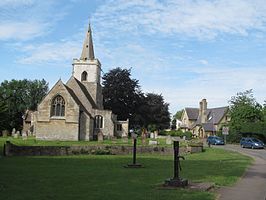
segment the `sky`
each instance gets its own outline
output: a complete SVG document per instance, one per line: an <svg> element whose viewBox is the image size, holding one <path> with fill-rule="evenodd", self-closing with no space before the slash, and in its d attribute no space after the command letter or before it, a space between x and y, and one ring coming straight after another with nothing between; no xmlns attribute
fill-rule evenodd
<svg viewBox="0 0 266 200"><path fill-rule="evenodd" d="M0 81L15 79L44 79L49 82L50 89L60 78L65 82L69 79L72 73L72 64L73 58L79 58L81 54L82 44L90 21L92 29L95 56L101 61L103 73L117 67L131 69L132 77L138 80L143 92L150 92L162 94L169 107L172 114L185 107L198 107L201 99L206 98L208 102L208 107L219 107L228 105L228 100L239 92L252 89L256 100L260 103L264 103L266 90L266 0L133 0L9 0L0 0Z"/></svg>

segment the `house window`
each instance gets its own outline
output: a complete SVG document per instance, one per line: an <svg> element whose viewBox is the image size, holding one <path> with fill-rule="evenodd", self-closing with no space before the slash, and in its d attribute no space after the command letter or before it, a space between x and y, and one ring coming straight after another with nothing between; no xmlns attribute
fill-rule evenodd
<svg viewBox="0 0 266 200"><path fill-rule="evenodd" d="M52 103L51 112L51 116L65 116L65 102L62 96L58 95L53 99Z"/></svg>
<svg viewBox="0 0 266 200"><path fill-rule="evenodd" d="M103 117L99 115L95 116L95 127L96 129L100 129L103 128Z"/></svg>
<svg viewBox="0 0 266 200"><path fill-rule="evenodd" d="M117 124L117 131L122 131L122 124Z"/></svg>
<svg viewBox="0 0 266 200"><path fill-rule="evenodd" d="M87 81L87 72L85 70L81 75L81 81Z"/></svg>

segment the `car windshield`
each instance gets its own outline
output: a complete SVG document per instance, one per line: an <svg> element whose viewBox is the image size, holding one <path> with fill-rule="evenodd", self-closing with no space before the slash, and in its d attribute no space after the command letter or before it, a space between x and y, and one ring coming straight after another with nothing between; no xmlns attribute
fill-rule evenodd
<svg viewBox="0 0 266 200"><path fill-rule="evenodd" d="M252 139L253 142L257 142L257 143L261 141L255 138Z"/></svg>
<svg viewBox="0 0 266 200"><path fill-rule="evenodd" d="M214 139L222 140L223 139L217 136L215 136Z"/></svg>

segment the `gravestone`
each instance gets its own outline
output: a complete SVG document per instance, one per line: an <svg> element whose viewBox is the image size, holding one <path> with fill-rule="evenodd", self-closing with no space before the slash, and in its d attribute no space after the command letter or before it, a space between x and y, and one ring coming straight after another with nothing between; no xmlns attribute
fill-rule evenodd
<svg viewBox="0 0 266 200"><path fill-rule="evenodd" d="M166 143L167 145L171 145L172 143L172 139L170 135L169 134L166 138Z"/></svg>
<svg viewBox="0 0 266 200"><path fill-rule="evenodd" d="M18 132L17 130L15 134L14 133L14 138L18 138L20 134L19 130Z"/></svg>
<svg viewBox="0 0 266 200"><path fill-rule="evenodd" d="M98 139L98 142L102 142L103 140L103 133L100 131L99 131L97 139Z"/></svg>
<svg viewBox="0 0 266 200"><path fill-rule="evenodd" d="M154 139L154 133L152 131L150 134L150 138Z"/></svg>
<svg viewBox="0 0 266 200"><path fill-rule="evenodd" d="M155 131L154 134L154 139L157 139L158 137L158 131Z"/></svg>
<svg viewBox="0 0 266 200"><path fill-rule="evenodd" d="M12 130L11 136L12 135L13 138L16 133L16 129L14 127Z"/></svg>
<svg viewBox="0 0 266 200"><path fill-rule="evenodd" d="M149 140L149 145L158 145L159 144L158 141L154 140Z"/></svg>
<svg viewBox="0 0 266 200"><path fill-rule="evenodd" d="M2 136L5 137L7 137L9 133L8 130L3 130L2 132Z"/></svg>
<svg viewBox="0 0 266 200"><path fill-rule="evenodd" d="M22 134L22 139L25 140L27 139L27 135L26 132L23 131Z"/></svg>

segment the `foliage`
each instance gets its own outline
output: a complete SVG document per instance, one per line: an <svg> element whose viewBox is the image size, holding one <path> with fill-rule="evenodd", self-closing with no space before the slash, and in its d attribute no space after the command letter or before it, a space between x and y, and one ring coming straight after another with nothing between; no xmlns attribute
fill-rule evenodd
<svg viewBox="0 0 266 200"><path fill-rule="evenodd" d="M256 101L254 97L253 96L253 92L252 90L248 90L244 92L237 93L237 96L232 96L229 102L230 106L230 115L231 119L229 124L230 130L230 135L228 136L228 140L231 141L236 142L239 140L240 136L239 134L247 131L248 129L245 130L246 124L250 124L259 122L263 120L263 110L262 106L258 103Z"/></svg>
<svg viewBox="0 0 266 200"><path fill-rule="evenodd" d="M103 103L105 109L109 109L113 111L114 114L118 115L118 118L122 120L131 119L137 109L139 105L141 96L141 92L138 80L131 78L131 69L126 69L116 68L111 70L103 76L103 91L102 89L104 99Z"/></svg>
<svg viewBox="0 0 266 200"><path fill-rule="evenodd" d="M5 106L4 105L5 111L3 112L7 115L5 116L6 120L3 128L11 130L12 128L16 128L19 131L22 127L22 117L26 109L32 110L36 110L38 104L48 91L48 86L47 82L43 79L44 80L33 80L33 81L25 79L23 80L14 80L9 81L6 80L0 84L0 102L4 102Z"/></svg>
<svg viewBox="0 0 266 200"><path fill-rule="evenodd" d="M181 120L182 114L184 110L183 109L178 111L177 111L175 115L172 117L175 119Z"/></svg>
<svg viewBox="0 0 266 200"><path fill-rule="evenodd" d="M160 95L152 93L147 93L146 96L145 101L146 99L146 104L148 105L146 115L146 124L155 124L157 129L161 129L160 130L164 129L169 128L170 124L170 114L168 110L169 110L169 104L164 102L163 96L160 93Z"/></svg>
<svg viewBox="0 0 266 200"><path fill-rule="evenodd" d="M135 128L139 129L143 127L147 128L149 124L156 124L156 129L161 129L169 127L170 119L170 114L168 110L169 105L164 102L162 95L151 93L144 94L141 90L139 84L138 80L131 78L131 69L126 69L116 68L111 70L103 76L103 86L104 108L112 110L114 114L116 114L120 120L124 120L129 119L131 128Z"/></svg>

